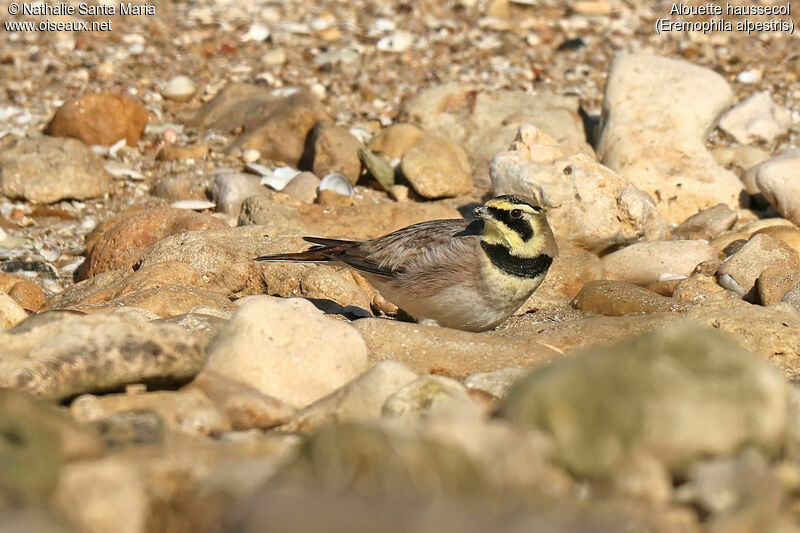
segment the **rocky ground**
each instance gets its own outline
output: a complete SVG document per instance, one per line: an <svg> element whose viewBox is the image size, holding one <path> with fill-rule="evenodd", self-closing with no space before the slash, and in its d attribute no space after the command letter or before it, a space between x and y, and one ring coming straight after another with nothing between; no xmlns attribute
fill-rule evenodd
<svg viewBox="0 0 800 533"><path fill-rule="evenodd" d="M655 32L657 19L703 22L707 15L670 16L671 2L644 4L614 0L282 2L199 0L153 4L151 15L11 15L4 1L0 22L111 22L111 31L0 31L0 491L0 532L213 532L300 531L787 532L800 530L800 212L800 63L796 36L787 32ZM544 206L562 250L543 285L513 317L492 332L473 333L414 324L355 273L341 267L252 262L259 255L304 249L303 235L370 239L419 221L460 217L494 194L534 195ZM799 20L792 16L722 17L725 21Z"/></svg>

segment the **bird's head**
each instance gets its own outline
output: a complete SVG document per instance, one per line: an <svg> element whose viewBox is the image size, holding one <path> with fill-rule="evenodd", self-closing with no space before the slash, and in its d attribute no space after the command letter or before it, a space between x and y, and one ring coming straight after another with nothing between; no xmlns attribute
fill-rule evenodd
<svg viewBox="0 0 800 533"><path fill-rule="evenodd" d="M558 251L556 242L546 217L542 209L536 201L530 198L518 195L501 195L488 201L482 206L476 208L473 213L485 222L481 235L483 242L489 245L502 246L507 249L511 255L522 258L533 258L543 253L553 258L557 257Z"/></svg>

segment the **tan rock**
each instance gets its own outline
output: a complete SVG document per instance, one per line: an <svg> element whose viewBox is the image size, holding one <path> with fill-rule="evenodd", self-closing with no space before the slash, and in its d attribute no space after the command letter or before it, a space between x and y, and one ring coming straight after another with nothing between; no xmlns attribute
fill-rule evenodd
<svg viewBox="0 0 800 533"><path fill-rule="evenodd" d="M129 267L138 261L144 251L156 242L169 236L193 230L217 228L226 227L225 223L219 219L208 214L167 207L162 207L143 210L124 217L95 241L78 273L78 280L86 279L105 271Z"/></svg>
<svg viewBox="0 0 800 533"><path fill-rule="evenodd" d="M787 270L795 270L800 269L800 259L797 252L781 241L764 234L753 235L739 250L724 261L717 272L718 277L722 283L722 276L730 276L741 289L740 295L744 296L752 291L760 274L768 267L777 267Z"/></svg>
<svg viewBox="0 0 800 533"><path fill-rule="evenodd" d="M12 297L24 309L30 311L37 311L43 307L45 303L44 293L39 285L32 281L27 279L23 279L12 286L8 291L8 295Z"/></svg>
<svg viewBox="0 0 800 533"><path fill-rule="evenodd" d="M757 287L760 303L766 306L775 304L781 301L785 294L800 282L800 270L796 269L792 270L787 270L781 266L776 267L769 267L763 270L759 276L757 282Z"/></svg>
<svg viewBox="0 0 800 533"><path fill-rule="evenodd" d="M642 314L668 312L682 312L687 310L689 306L685 301L675 298L670 298L659 295L645 288L625 282L602 280L591 282L584 286L573 302L574 307L582 311L609 316L622 316L632 314Z"/></svg>
<svg viewBox="0 0 800 533"><path fill-rule="evenodd" d="M230 422L203 393L197 390L167 391L147 392L139 394L109 394L101 396L83 395L74 400L70 406L71 413L79 422L90 423L120 412L136 410L149 410L158 413L172 431L195 437L206 436L213 433L230 430L231 426Z"/></svg>
<svg viewBox="0 0 800 533"><path fill-rule="evenodd" d="M365 371L367 367L367 349L357 331L347 324L327 318L309 302L300 299L284 300L265 296L252 297L241 305L208 348L208 360L205 369L252 387L294 407L304 407L332 392Z"/></svg>
<svg viewBox="0 0 800 533"><path fill-rule="evenodd" d="M82 200L99 197L111 191L113 187L113 179L103 166L102 160L80 141L73 139L58 139L45 136L21 139L12 137L0 140L0 194L13 199L23 199L36 203L51 203L65 199L75 199Z"/></svg>
<svg viewBox="0 0 800 533"><path fill-rule="evenodd" d="M737 213L725 204L718 204L701 211L691 216L670 232L673 240L684 240L701 239L710 240L716 237L721 233L731 228L737 220Z"/></svg>
<svg viewBox="0 0 800 533"><path fill-rule="evenodd" d="M716 259L717 255L716 251L707 244L701 241L681 240L683 241L664 241L642 242L633 244L603 257L602 261L609 279L628 282L640 285L647 285L658 281L664 276L689 276L697 265L705 261Z"/></svg>
<svg viewBox="0 0 800 533"><path fill-rule="evenodd" d="M428 134L419 139L415 144L404 152L401 163L402 172L415 191L425 198L432 199L446 197L453 197L471 192L473 184L472 177L468 159L465 151L448 136L440 134Z"/></svg>
<svg viewBox="0 0 800 533"><path fill-rule="evenodd" d="M800 229L795 226L771 226L754 231L752 235L761 234L765 234L775 239L782 241L800 254Z"/></svg>
<svg viewBox="0 0 800 533"><path fill-rule="evenodd" d="M27 318L28 316L24 308L9 295L5 293L0 292L0 330L8 330Z"/></svg>
<svg viewBox="0 0 800 533"><path fill-rule="evenodd" d="M140 104L124 96L108 93L86 95L82 97L68 100L58 109L46 129L47 134L57 137L75 137L90 145L102 145L109 146L124 138L129 146L136 146L147 122L147 112Z"/></svg>
<svg viewBox="0 0 800 533"><path fill-rule="evenodd" d="M321 177L331 173L343 174L353 186L358 181L361 171L361 162L358 155L358 151L363 145L347 130L328 121L321 121L316 124L310 133L308 142L312 152L311 157L313 164L312 168L315 175Z"/></svg>
<svg viewBox="0 0 800 533"><path fill-rule="evenodd" d="M317 190L321 181L314 173L308 172L302 172L293 178L280 192L286 194L306 203L313 203L317 196Z"/></svg>
<svg viewBox="0 0 800 533"><path fill-rule="evenodd" d="M800 161L800 150L791 150L774 157L760 164L755 171L755 180L759 189L767 200L781 215L790 220L795 224L800 224L800 202L798 198L800 191L796 179L796 172L797 166Z"/></svg>
<svg viewBox="0 0 800 533"><path fill-rule="evenodd" d="M169 145L162 148L157 155L157 159L165 161L170 161L192 159L203 159L208 155L210 148L208 144L202 143L199 143L188 146L183 146Z"/></svg>
<svg viewBox="0 0 800 533"><path fill-rule="evenodd" d="M397 159L401 158L406 151L420 140L425 132L420 128L411 124L401 123L395 123L380 131L370 142L369 149L380 153L389 160Z"/></svg>
<svg viewBox="0 0 800 533"><path fill-rule="evenodd" d="M204 306L230 312L234 309L228 298L221 294L200 288L178 284L167 284L154 287L132 290L109 301L93 305L83 305L73 306L73 308L87 313L108 311L128 307L133 307L147 310L153 313L158 317L169 317L184 314L199 306Z"/></svg>

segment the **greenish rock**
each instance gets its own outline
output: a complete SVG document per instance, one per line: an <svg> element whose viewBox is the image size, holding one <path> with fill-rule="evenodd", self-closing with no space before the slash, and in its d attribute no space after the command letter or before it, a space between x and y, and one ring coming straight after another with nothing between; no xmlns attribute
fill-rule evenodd
<svg viewBox="0 0 800 533"><path fill-rule="evenodd" d="M768 453L777 449L782 443L787 424L788 386L778 371L743 349L719 332L683 323L664 329L656 330L612 346L592 348L582 353L535 370L516 384L501 409L502 416L520 425L542 429L552 435L560 462L576 475L590 477L607 475L633 453L642 453L663 462L673 473L682 474L699 458L731 454L745 445L752 445Z"/></svg>
<svg viewBox="0 0 800 533"><path fill-rule="evenodd" d="M277 486L296 485L338 492L344 490L377 496L396 497L411 494L472 494L486 486L484 479L475 463L460 449L411 434L398 428L392 429L386 425L346 423L326 426L313 433L302 446L296 459L279 471L273 479Z"/></svg>
<svg viewBox="0 0 800 533"><path fill-rule="evenodd" d="M384 189L386 189L395 184L395 171L382 155L367 149L359 148L358 154L362 162L369 172Z"/></svg>

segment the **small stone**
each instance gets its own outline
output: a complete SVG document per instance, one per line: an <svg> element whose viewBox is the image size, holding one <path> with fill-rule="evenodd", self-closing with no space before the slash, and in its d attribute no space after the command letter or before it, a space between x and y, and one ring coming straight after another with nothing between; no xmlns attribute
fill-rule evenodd
<svg viewBox="0 0 800 533"><path fill-rule="evenodd" d="M763 234L757 234L750 238L744 246L724 261L717 272L718 277L728 275L742 287L745 295L750 293L755 287L756 281L763 271L770 267L777 267L786 270L800 270L800 259L797 252L781 241L772 238Z"/></svg>
<svg viewBox="0 0 800 533"><path fill-rule="evenodd" d="M110 146L124 138L129 146L136 146L147 122L147 112L140 104L124 96L109 93L89 94L76 99L70 99L59 108L46 128L46 133L56 137L75 137L90 145Z"/></svg>
<svg viewBox="0 0 800 533"><path fill-rule="evenodd" d="M281 191L286 194L306 203L313 203L317 196L317 189L319 188L321 180L312 172L302 172L293 178Z"/></svg>
<svg viewBox="0 0 800 533"><path fill-rule="evenodd" d="M407 186L401 185L391 185L387 191L392 199L398 202L405 202L409 200L410 190Z"/></svg>
<svg viewBox="0 0 800 533"><path fill-rule="evenodd" d="M582 311L609 316L622 316L632 314L641 314L671 312L682 312L687 310L689 306L684 300L662 296L648 289L624 282L605 280L591 281L583 287L573 302L573 306Z"/></svg>
<svg viewBox="0 0 800 533"><path fill-rule="evenodd" d="M35 203L51 203L66 199L84 200L101 196L111 191L114 185L111 175L105 170L101 159L80 141L73 139L57 139L49 137L33 137L35 138L15 139L10 138L0 140L0 194L13 199L22 199Z"/></svg>
<svg viewBox="0 0 800 533"><path fill-rule="evenodd" d="M671 231L671 238L674 240L683 240L704 239L709 241L733 226L738 217L735 211L731 210L726 204L718 204L703 210L688 218L677 227Z"/></svg>
<svg viewBox="0 0 800 533"><path fill-rule="evenodd" d="M197 143L189 146L185 146L167 145L162 148L157 155L157 159L165 161L169 161L193 159L198 160L205 158L208 154L210 149L209 145L204 143Z"/></svg>
<svg viewBox="0 0 800 533"><path fill-rule="evenodd" d="M755 180L759 189L770 204L784 217L790 220L795 224L800 224L800 185L797 179L797 168L800 163L800 150L790 150L761 163L755 170Z"/></svg>
<svg viewBox="0 0 800 533"><path fill-rule="evenodd" d="M131 410L117 412L95 420L90 424L99 434L110 447L117 447L129 445L159 445L164 443L166 439L166 425L164 420L157 412L149 410Z"/></svg>
<svg viewBox="0 0 800 533"><path fill-rule="evenodd" d="M321 121L316 124L310 134L308 142L311 149L310 156L313 163L313 172L318 176L324 176L331 173L343 174L351 184L355 185L359 178L361 170L361 163L358 153L362 146L360 142L346 129L326 121Z"/></svg>
<svg viewBox="0 0 800 533"><path fill-rule="evenodd" d="M776 304L781 301L785 294L800 282L800 270L786 270L781 266L765 268L759 276L757 282L757 286L760 304L767 306Z"/></svg>
<svg viewBox="0 0 800 533"><path fill-rule="evenodd" d="M253 163L259 160L261 156L259 152L253 149L247 149L242 152L241 160L245 163Z"/></svg>
<svg viewBox="0 0 800 533"><path fill-rule="evenodd" d="M241 382L294 407L304 407L330 393L367 369L366 346L356 331L349 325L328 319L309 302L297 299L285 300L262 296L253 298L239 307L208 348L208 361L205 368L235 381Z"/></svg>
<svg viewBox="0 0 800 533"><path fill-rule="evenodd" d="M406 151L419 141L424 135L424 131L420 128L411 124L403 123L395 123L380 131L369 143L369 150L379 153L390 161L396 159L400 159Z"/></svg>
<svg viewBox="0 0 800 533"><path fill-rule="evenodd" d="M470 398L464 386L454 379L444 376L426 375L420 377L404 386L387 398L382 410L382 416L410 420L429 418L452 419L473 418L479 416L478 407Z"/></svg>
<svg viewBox="0 0 800 533"><path fill-rule="evenodd" d="M800 282L795 286L785 293L783 297L781 298L781 302L787 303L791 305L799 314L800 312Z"/></svg>
<svg viewBox="0 0 800 533"><path fill-rule="evenodd" d="M445 197L453 197L470 192L473 185L469 162L465 151L456 143L446 135L430 134L423 137L403 154L401 164L402 172L416 192L425 198L431 199Z"/></svg>
<svg viewBox="0 0 800 533"><path fill-rule="evenodd" d="M601 0L580 0L572 4L571 7L573 12L580 15L593 16L606 16L611 15L613 11L612 4L609 2Z"/></svg>
<svg viewBox="0 0 800 533"><path fill-rule="evenodd" d="M267 192L264 186L260 185L260 179L256 176L250 174L240 173L225 173L215 177L210 190L212 200L219 206L219 211L235 216L239 215L243 203L245 199L253 196L267 196Z"/></svg>
<svg viewBox="0 0 800 533"><path fill-rule="evenodd" d="M360 158L364 166L367 170L386 191L395 185L395 171L382 155L378 154L366 149L360 148L358 152Z"/></svg>
<svg viewBox="0 0 800 533"><path fill-rule="evenodd" d="M253 428L264 429L272 428L283 424L289 420L295 412L293 408L278 400L244 384L232 380L212 371L204 370L184 389L193 390L199 390L215 403L218 408L225 412L233 428L240 431Z"/></svg>
<svg viewBox="0 0 800 533"><path fill-rule="evenodd" d="M167 82L162 90L162 95L167 99L179 102L185 102L190 100L196 93L196 88L194 83L188 76L177 76L172 78Z"/></svg>
<svg viewBox="0 0 800 533"><path fill-rule="evenodd" d="M18 304L28 311L37 311L43 307L45 303L45 298L41 287L31 280L23 280L14 284L8 293Z"/></svg>
<svg viewBox="0 0 800 533"><path fill-rule="evenodd" d="M698 264L718 258L717 253L711 246L701 241L680 240L678 241L662 241L642 242L633 244L603 257L602 262L609 279L621 281L625 281L639 285L647 285L658 281L667 276L689 276Z"/></svg>
<svg viewBox="0 0 800 533"><path fill-rule="evenodd" d="M753 69L740 72L737 76L737 80L741 83L746 84L753 84L757 83L762 79L763 75L762 71Z"/></svg>
<svg viewBox="0 0 800 533"><path fill-rule="evenodd" d="M464 385L470 390L479 390L487 392L493 396L500 399L505 398L513 384L529 372L527 369L514 367L505 367L492 371L473 374L464 378Z"/></svg>
<svg viewBox="0 0 800 533"><path fill-rule="evenodd" d="M747 144L757 141L773 142L782 135L786 134L792 125L791 115L789 110L776 105L768 91L761 91L753 94L734 107L719 119L719 127L727 133L734 137L736 141L742 144Z"/></svg>
<svg viewBox="0 0 800 533"><path fill-rule="evenodd" d="M267 66L276 66L283 65L287 60L286 52L282 49L272 49L267 52L261 57L261 61Z"/></svg>
<svg viewBox="0 0 800 533"><path fill-rule="evenodd" d="M27 318L28 316L24 308L9 295L0 291L0 329L4 330L8 330Z"/></svg>

